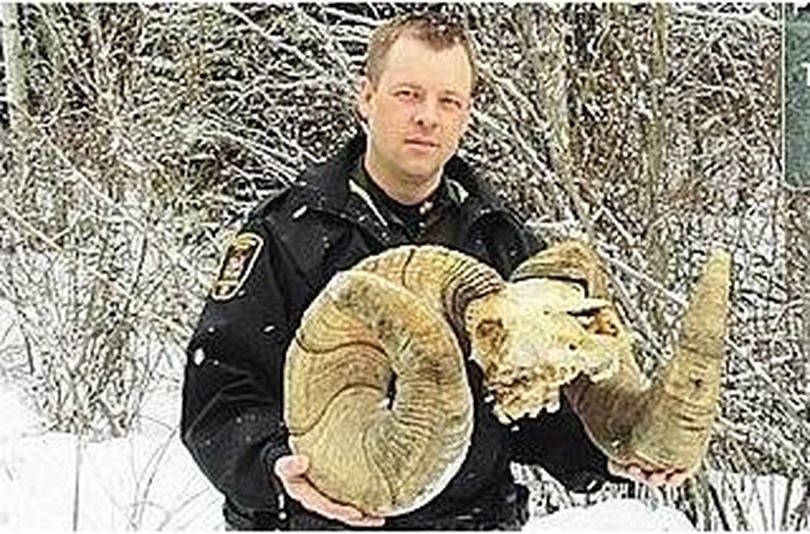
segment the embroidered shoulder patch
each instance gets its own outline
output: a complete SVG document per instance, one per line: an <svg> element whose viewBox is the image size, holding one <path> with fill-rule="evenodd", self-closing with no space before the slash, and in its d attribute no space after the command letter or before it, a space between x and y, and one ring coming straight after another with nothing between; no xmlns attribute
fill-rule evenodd
<svg viewBox="0 0 810 534"><path fill-rule="evenodd" d="M250 273L263 246L263 239L258 235L251 232L245 232L237 235L229 244L220 267L216 281L211 289L210 296L213 300L224 301L233 298L242 286Z"/></svg>

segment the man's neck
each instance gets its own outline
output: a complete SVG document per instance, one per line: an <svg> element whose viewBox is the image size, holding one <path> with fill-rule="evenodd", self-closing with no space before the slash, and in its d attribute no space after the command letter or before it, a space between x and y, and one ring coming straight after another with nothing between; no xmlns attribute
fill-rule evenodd
<svg viewBox="0 0 810 534"><path fill-rule="evenodd" d="M427 199L437 188L441 180L442 169L438 170L432 178L421 180L409 180L405 178L399 178L394 177L379 165L376 164L366 151L363 161L365 169L370 179L388 196L397 202L404 205L416 205Z"/></svg>

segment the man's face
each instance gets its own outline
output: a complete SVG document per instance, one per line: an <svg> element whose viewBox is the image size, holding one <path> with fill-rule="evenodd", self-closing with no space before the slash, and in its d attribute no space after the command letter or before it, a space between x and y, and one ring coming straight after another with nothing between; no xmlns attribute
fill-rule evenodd
<svg viewBox="0 0 810 534"><path fill-rule="evenodd" d="M373 167L384 172L389 179L402 180L412 183L421 183L434 178L456 150L469 121L471 101L472 72L465 49L461 44L441 50L435 50L427 44L408 36L402 36L390 47L376 87L367 79L363 80L359 103L360 114L367 120L369 135L368 155Z"/></svg>

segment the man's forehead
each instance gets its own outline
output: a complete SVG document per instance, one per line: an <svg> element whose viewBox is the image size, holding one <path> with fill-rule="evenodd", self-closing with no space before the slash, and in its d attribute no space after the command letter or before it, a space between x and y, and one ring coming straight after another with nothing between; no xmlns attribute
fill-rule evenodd
<svg viewBox="0 0 810 534"><path fill-rule="evenodd" d="M381 80L388 85L403 83L420 85L429 84L444 90L466 93L471 92L472 71L466 50L460 42L444 48L436 48L416 38L405 35L398 38L391 46L386 57L381 74Z"/></svg>

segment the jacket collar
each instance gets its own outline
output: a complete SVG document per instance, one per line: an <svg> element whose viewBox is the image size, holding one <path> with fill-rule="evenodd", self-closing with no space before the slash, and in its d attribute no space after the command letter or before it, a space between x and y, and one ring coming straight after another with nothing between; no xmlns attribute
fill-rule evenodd
<svg viewBox="0 0 810 534"><path fill-rule="evenodd" d="M365 153L367 138L364 133L359 132L339 150L337 154L325 163L304 174L301 181L298 185L304 193L310 208L346 218L356 219L360 215L374 214L373 203L369 205L370 199L364 197L362 188L350 179L359 159ZM502 202L461 157L454 155L446 164L444 170L444 178L447 182L453 201L471 217L475 219L496 211L507 211Z"/></svg>

